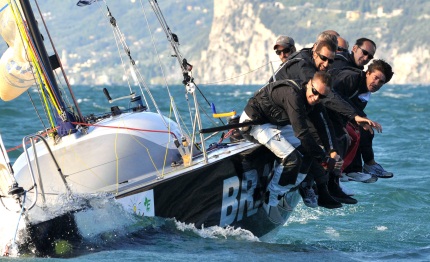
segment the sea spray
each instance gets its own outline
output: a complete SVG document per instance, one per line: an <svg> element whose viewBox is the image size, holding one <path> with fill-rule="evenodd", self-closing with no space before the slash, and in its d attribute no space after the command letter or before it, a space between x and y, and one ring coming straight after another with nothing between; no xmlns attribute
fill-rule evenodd
<svg viewBox="0 0 430 262"><path fill-rule="evenodd" d="M124 231L125 228L133 225L136 221L134 216L130 213L125 211L122 205L108 195L98 195L87 199L87 202L90 208L75 214L75 219L80 233L85 239L90 240L101 234L111 232L119 232Z"/></svg>
<svg viewBox="0 0 430 262"><path fill-rule="evenodd" d="M16 245L14 241L20 241L20 236L19 232L25 228L24 218L20 215L20 210L17 210L15 200L10 198L2 199L0 207L0 215L1 219L0 228L0 252L1 250L0 256L6 254L10 256L14 257L18 255L18 250Z"/></svg>
<svg viewBox="0 0 430 262"><path fill-rule="evenodd" d="M201 229L196 228L194 224L188 224L180 222L175 220L175 222L177 229L183 232L190 231L194 233L203 238L221 238L228 239L243 240L257 242L259 241L258 237L254 236L250 231L240 228L234 228L229 226L225 227L214 226L206 228L202 227Z"/></svg>

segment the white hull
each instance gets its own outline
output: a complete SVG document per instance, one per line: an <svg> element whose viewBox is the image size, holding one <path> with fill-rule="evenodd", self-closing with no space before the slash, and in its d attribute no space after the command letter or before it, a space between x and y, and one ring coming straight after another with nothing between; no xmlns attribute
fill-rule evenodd
<svg viewBox="0 0 430 262"><path fill-rule="evenodd" d="M90 127L87 134L79 132L61 138L55 145L54 138L49 138L47 141L54 156L73 193L116 192L117 185L139 177L152 178L162 175L163 168L170 168L172 161L179 161L181 157L173 142L173 136L166 133L131 130L138 129L161 131L168 131L159 115L146 112L124 114L98 122L96 126ZM46 195L54 195L67 193L66 189L55 164L44 144L40 140L36 145L36 153L42 182L40 186ZM13 166L17 182L24 188L29 188L32 182L26 156L22 153ZM34 174L38 173L32 146L27 150L32 164ZM179 136L176 124L165 118L166 123L170 124L171 132Z"/></svg>

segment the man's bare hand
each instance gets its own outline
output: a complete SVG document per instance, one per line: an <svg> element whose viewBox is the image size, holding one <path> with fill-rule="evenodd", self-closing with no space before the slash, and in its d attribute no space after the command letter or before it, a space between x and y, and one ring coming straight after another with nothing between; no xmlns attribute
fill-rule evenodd
<svg viewBox="0 0 430 262"><path fill-rule="evenodd" d="M378 122L370 120L370 119L356 115L355 120L359 125L363 127L363 129L368 131L372 133L373 135L373 129L375 129L378 133L382 133L382 127Z"/></svg>

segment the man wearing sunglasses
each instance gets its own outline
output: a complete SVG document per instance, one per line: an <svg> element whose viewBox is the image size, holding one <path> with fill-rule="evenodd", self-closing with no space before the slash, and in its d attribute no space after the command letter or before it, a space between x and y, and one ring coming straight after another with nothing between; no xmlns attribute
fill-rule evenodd
<svg viewBox="0 0 430 262"><path fill-rule="evenodd" d="M350 53L346 50L347 51L337 53L335 59L334 63L332 64L330 68L342 68L346 66L354 67L363 70L365 65L367 65L374 57L376 50L376 46L375 42L367 38L358 38Z"/></svg>
<svg viewBox="0 0 430 262"><path fill-rule="evenodd" d="M332 82L330 74L324 72L317 72L310 80L303 84L298 80L286 80L269 83L256 92L249 100L241 116L240 122L251 121L256 121L262 124L252 126L248 134L275 154L277 158L277 164L272 178L267 188L268 195L264 207L270 219L275 223L283 223L278 206L282 209L283 196L293 187L299 185L304 175L299 176L299 172L305 174L309 171L314 175L319 194L318 205L327 208L338 208L343 205L331 197L327 189L327 183L328 177L322 165L328 157L332 159L331 164L339 160L335 151L329 152L321 147L309 126L314 121L319 121L321 114L327 117L324 108L319 104L320 98L332 95L330 88ZM331 138L320 136L325 144Z"/></svg>
<svg viewBox="0 0 430 262"><path fill-rule="evenodd" d="M348 102L356 108L356 110L365 115L364 110L370 98L371 93L377 92L382 86L390 81L393 75L392 67L383 60L374 60L368 67L367 72L351 67L347 67L339 69L334 69L329 71L335 79L333 88ZM361 176L363 172L381 178L389 178L393 177L393 173L386 170L374 160L374 154L372 145L374 136L372 130L364 130L359 127L355 127L359 129L360 135L359 145L354 158L351 163L345 170L346 176L353 180L357 177ZM329 111L329 114L332 120L338 113Z"/></svg>
<svg viewBox="0 0 430 262"><path fill-rule="evenodd" d="M281 65L286 62L290 54L296 52L295 43L293 38L283 35L282 35L278 37L274 46L275 53L277 54L282 62L282 64Z"/></svg>
<svg viewBox="0 0 430 262"><path fill-rule="evenodd" d="M343 38L339 36L338 35L337 40L338 45L336 53L347 52L348 52L349 46L349 45L348 41Z"/></svg>
<svg viewBox="0 0 430 262"><path fill-rule="evenodd" d="M337 37L331 34L323 33L318 36L317 41L312 48L304 48L298 52L291 55L288 60L275 74L276 80L291 79L299 79L303 82L309 81L317 71L325 71L328 69L329 65L333 63L337 47ZM364 125L366 129L373 127L380 125L379 124L361 116L354 108L337 94L334 92L332 97L321 99L321 103L326 107L340 113L351 121L357 121ZM304 203L309 207L316 207L317 198L312 188L313 183L312 178L313 174L309 174L304 182L301 186L303 186L302 195ZM345 202L352 203L351 199L347 198L341 191L337 191L337 196L339 199L345 199ZM336 188L338 186L333 184L332 188Z"/></svg>
<svg viewBox="0 0 430 262"><path fill-rule="evenodd" d="M313 76L316 71L325 71L330 67L328 66L334 62L335 53L337 48L337 43L329 40L324 40L316 43L313 48L304 48L298 52L294 53L289 56L287 61L275 72L275 80L295 79L299 79L307 82ZM269 81L269 82L273 82L273 76Z"/></svg>

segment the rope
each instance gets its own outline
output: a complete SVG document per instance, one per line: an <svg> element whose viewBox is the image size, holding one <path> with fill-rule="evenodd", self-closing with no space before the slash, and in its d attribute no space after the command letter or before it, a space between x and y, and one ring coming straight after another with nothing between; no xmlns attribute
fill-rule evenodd
<svg viewBox="0 0 430 262"><path fill-rule="evenodd" d="M40 17L43 23L44 27L46 31L52 47L55 54L59 63L60 67L61 70L71 96L76 109L78 112L79 118L82 119L84 119L83 118L82 114L78 105L72 89L70 85L64 69L60 59L58 59L58 53L56 49L52 39L49 31L47 27L41 11L38 4L37 0L35 0L35 3L37 7Z"/></svg>
<svg viewBox="0 0 430 262"><path fill-rule="evenodd" d="M50 79L46 76L46 68L43 67L43 64L39 63L41 60L38 53L32 38L30 37L30 33L25 25L23 17L19 11L20 17L16 16L16 11L12 9L18 27L20 32L20 36L22 40L26 42L31 48L27 49L26 52L27 56L29 56L33 63L39 76L38 80L42 79L42 81L45 86L51 100L57 110L58 114L62 115L59 107L58 98L54 96L50 89L51 85L52 87ZM40 82L39 85L42 89L42 85ZM27 39L22 39L24 35ZM14 8L18 8L15 2L16 7Z"/></svg>
<svg viewBox="0 0 430 262"><path fill-rule="evenodd" d="M127 72L121 53L119 44L120 45L121 45L124 50L131 59L130 52L128 47L125 41L124 37L122 33L118 27L115 19L112 15L107 5L106 1L103 2L105 2L108 13L108 17L110 18L110 22L112 26L112 30L114 35L120 59L121 59L121 64L123 68L124 72L126 76L127 82L129 89L131 95L132 90L131 86Z"/></svg>
<svg viewBox="0 0 430 262"><path fill-rule="evenodd" d="M2 205L6 210L11 212L13 210L11 210L7 207L3 201L2 197L3 198L6 198L6 196L1 196L0 194L0 201Z"/></svg>
<svg viewBox="0 0 430 262"><path fill-rule="evenodd" d="M108 126L100 125L96 124L92 124L79 122L70 122L75 125L91 126L109 128L113 128L117 129L117 128L121 129L137 131L148 132L163 133L167 133L172 135L176 138L177 138L175 134L176 133L170 132L172 131L158 130L153 130L136 128L126 127Z"/></svg>
<svg viewBox="0 0 430 262"><path fill-rule="evenodd" d="M17 243L16 242L16 238L18 231L19 227L19 223L21 219L23 212L24 214L25 206L24 208L25 204L26 196L26 192L24 192L23 198L22 207L18 220L17 226L16 227L15 234L13 240L13 244Z"/></svg>
<svg viewBox="0 0 430 262"><path fill-rule="evenodd" d="M166 145L166 148L163 164L161 175L160 174L159 178L164 178L165 165L167 161L168 152L168 148ZM170 107L169 114L169 119L171 116L173 107L171 105ZM170 124L171 122L169 121L168 128L169 132L171 127ZM170 141L171 137L170 135L169 138L168 144L170 144L171 140Z"/></svg>
<svg viewBox="0 0 430 262"><path fill-rule="evenodd" d="M31 103L35 112L41 123L44 129L46 129L46 126L42 118L40 113L39 112L39 111L36 106L30 92L27 89L27 92L26 92L29 97ZM43 108L46 110L44 106Z"/></svg>
<svg viewBox="0 0 430 262"><path fill-rule="evenodd" d="M201 85L209 85L216 84L224 82L241 77L255 72L256 71L261 69L265 67L271 63L271 61L255 69L249 71L243 74L239 75L226 79L219 81L204 83Z"/></svg>
<svg viewBox="0 0 430 262"><path fill-rule="evenodd" d="M35 50L34 44L27 29L24 24L24 21L22 15L19 11L18 5L15 0L13 6L11 0L9 0L9 4L16 23L23 46L27 46L24 44L27 44L29 48L25 49L26 53L27 59L32 61L33 64L36 69L36 73L37 77L35 78L41 90L43 90L42 81L45 86L50 98L52 103L60 116L61 112L57 98L53 96L52 92L48 87L52 86L47 84L51 83L49 78L45 74L46 70L42 70L39 62L40 60L38 54ZM49 117L51 121L51 125L54 126L51 114Z"/></svg>
<svg viewBox="0 0 430 262"><path fill-rule="evenodd" d="M131 94L132 90L125 64L121 54L120 48L120 44L127 55L129 59L130 63L130 70L135 74L138 86L145 102L149 108L149 104L144 94L142 86L143 86L146 92L150 98L158 114L160 115L163 122L167 129L167 124L162 116L162 114L148 86L139 70L138 70L135 62L131 56L130 48L128 46L125 40L124 35L120 30L116 20L113 16L108 7L106 1L104 1L108 12L109 21L112 26L112 29L120 58L123 69L125 74L127 78L127 81Z"/></svg>
<svg viewBox="0 0 430 262"><path fill-rule="evenodd" d="M147 27L148 30L151 38L151 42L157 58L158 64L164 79L166 89L170 98L171 102L173 97L171 94L170 89L168 85L166 76L162 66L159 53L157 48L155 42L152 31L149 25L149 23L144 6L142 2L142 0L140 0L140 2L142 9ZM183 134L184 132L182 126L180 123L179 114L177 111L175 104L173 104L173 113L178 124L179 129ZM168 24L160 22L162 21L158 17L160 24L163 28L165 32L167 32L165 28ZM159 15L154 9L154 5L152 5L154 12L157 16L157 18ZM179 50L178 50L174 48L175 52L179 53ZM172 43L172 42L168 36L169 41ZM180 63L182 66L181 62Z"/></svg>

